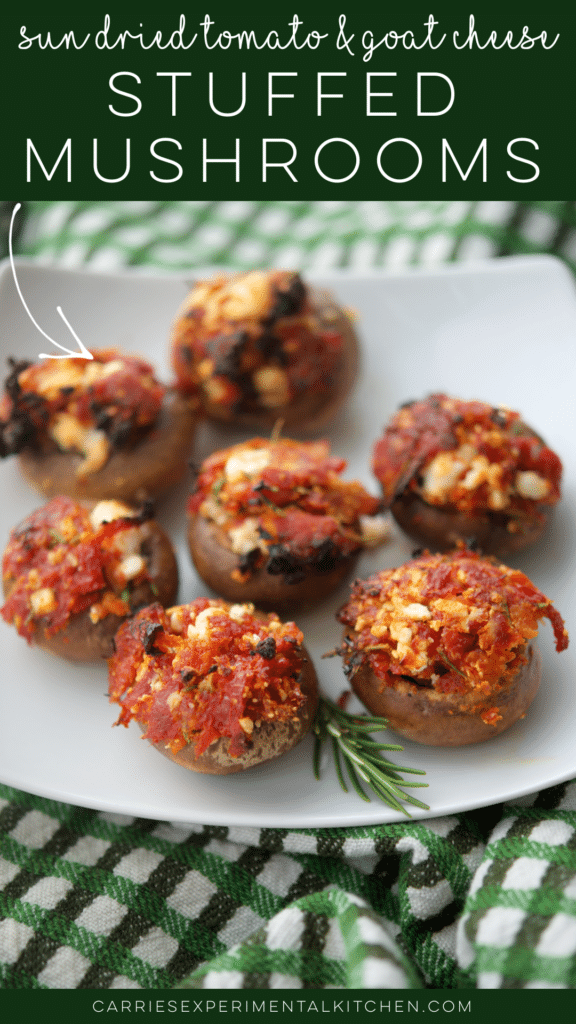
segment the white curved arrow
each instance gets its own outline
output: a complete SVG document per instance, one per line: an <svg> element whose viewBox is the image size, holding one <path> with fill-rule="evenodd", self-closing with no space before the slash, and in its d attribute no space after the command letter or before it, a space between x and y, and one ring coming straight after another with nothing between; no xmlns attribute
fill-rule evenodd
<svg viewBox="0 0 576 1024"><path fill-rule="evenodd" d="M39 332L51 343L61 350L63 355L40 353L39 359L78 358L93 360L93 356L77 335L64 314L60 306L56 307L59 315L66 325L79 346L80 351L73 351L60 344L50 337L39 325L31 313L24 298L17 279L13 256L12 236L15 217L21 207L21 203L17 203L14 208L12 214L9 233L9 252L12 272L15 285L22 304L30 319Z"/></svg>

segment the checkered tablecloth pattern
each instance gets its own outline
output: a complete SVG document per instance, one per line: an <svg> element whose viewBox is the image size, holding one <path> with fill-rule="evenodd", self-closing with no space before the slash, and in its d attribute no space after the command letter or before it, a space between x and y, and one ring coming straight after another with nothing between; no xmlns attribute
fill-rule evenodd
<svg viewBox="0 0 576 1024"><path fill-rule="evenodd" d="M295 830L172 825L68 806L0 785L0 986L15 988L264 988L576 988L576 783L568 783L518 801L444 818L360 828ZM125 266L173 271L220 263L241 268L270 264L310 268L404 266L521 253L554 252L576 271L576 204L572 202L340 202L278 203L244 202L57 202L28 204L18 222L18 252L46 263L109 270ZM10 203L0 206L0 232L5 242Z"/></svg>
<svg viewBox="0 0 576 1024"><path fill-rule="evenodd" d="M576 271L576 203L572 202L407 202L257 202L241 201L219 202L65 202L30 203L19 251L44 262L73 267L83 265L96 270L112 270L125 266L173 271L218 264L245 269L260 265L322 269L380 267L397 268L506 255L548 252L561 256Z"/></svg>

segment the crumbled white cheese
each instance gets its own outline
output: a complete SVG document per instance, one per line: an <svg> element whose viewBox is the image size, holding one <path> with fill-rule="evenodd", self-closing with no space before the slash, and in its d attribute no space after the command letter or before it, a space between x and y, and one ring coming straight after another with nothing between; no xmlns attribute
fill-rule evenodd
<svg viewBox="0 0 576 1024"><path fill-rule="evenodd" d="M393 621L390 625L390 635L392 639L396 641L397 645L396 650L391 652L391 656L400 661L411 653L412 629L410 626L400 622Z"/></svg>
<svg viewBox="0 0 576 1024"><path fill-rule="evenodd" d="M40 616L48 614L56 608L57 604L54 592L51 588L46 587L38 589L30 595L30 603L34 616Z"/></svg>
<svg viewBox="0 0 576 1024"><path fill-rule="evenodd" d="M117 557L119 562L122 562L133 556L140 557L141 546L144 539L144 535L143 531L150 533L146 523L142 526L129 527L117 533L112 539L112 546L114 553Z"/></svg>
<svg viewBox="0 0 576 1024"><path fill-rule="evenodd" d="M453 598L438 598L431 601L432 607L435 616L437 613L450 619L468 619L472 610L470 606Z"/></svg>
<svg viewBox="0 0 576 1024"><path fill-rule="evenodd" d="M260 474L269 463L270 459L270 451L266 448L260 448L258 449L247 449L229 457L224 468L224 474L227 481L231 483L235 483Z"/></svg>
<svg viewBox="0 0 576 1024"><path fill-rule="evenodd" d="M267 274L260 271L253 271L233 278L219 294L221 315L232 320L245 319L258 319L267 314L270 298L270 287Z"/></svg>
<svg viewBox="0 0 576 1024"><path fill-rule="evenodd" d="M543 499L548 495L550 488L550 483L544 478L534 471L520 471L516 473L514 484L517 492L520 496L524 498L538 501Z"/></svg>
<svg viewBox="0 0 576 1024"><path fill-rule="evenodd" d="M359 521L362 540L365 546L370 548L378 546L389 539L391 530L389 520L383 515L377 515L371 516L365 515L361 515Z"/></svg>
<svg viewBox="0 0 576 1024"><path fill-rule="evenodd" d="M200 507L200 512L201 516L214 522L221 527L228 521L229 515L219 503L211 495L203 501Z"/></svg>
<svg viewBox="0 0 576 1024"><path fill-rule="evenodd" d="M253 375L253 380L255 387L259 394L261 403L268 408L277 408L286 405L290 398L288 376L285 370L275 366L262 366Z"/></svg>
<svg viewBox="0 0 576 1024"><path fill-rule="evenodd" d="M458 485L469 491L475 490L486 482L488 488L487 503L489 508L499 512L509 506L509 494L502 484L502 465L498 462L490 462L486 455L480 454L471 444L463 444L456 451L442 452L435 456L424 470L421 492L425 499L431 502L448 500L453 488Z"/></svg>
<svg viewBox="0 0 576 1024"><path fill-rule="evenodd" d="M90 512L90 522L95 531L104 523L111 522L119 518L133 517L136 515L135 511L123 503L113 499L99 501Z"/></svg>
<svg viewBox="0 0 576 1024"><path fill-rule="evenodd" d="M100 376L103 378L110 376L117 372L121 371L124 367L124 362L118 358L101 365L101 372Z"/></svg>
<svg viewBox="0 0 576 1024"><path fill-rule="evenodd" d="M103 431L97 430L87 431L82 448L85 458L76 471L79 477L85 477L102 468L106 463L108 459L111 447L109 439Z"/></svg>
<svg viewBox="0 0 576 1024"><path fill-rule="evenodd" d="M409 644L412 637L412 631L411 627L400 622L393 621L390 625L390 636L400 644L404 645Z"/></svg>
<svg viewBox="0 0 576 1024"><path fill-rule="evenodd" d="M146 566L145 560L141 555L133 554L122 560L116 569L115 576L120 578L127 582L135 578L145 570Z"/></svg>
<svg viewBox="0 0 576 1024"><path fill-rule="evenodd" d="M489 508L495 511L500 511L506 508L509 503L508 495L502 490L497 488L493 488L489 491L487 502Z"/></svg>
<svg viewBox="0 0 576 1024"><path fill-rule="evenodd" d="M221 275L210 280L197 282L184 305L184 312L201 308L204 328L208 331L221 329L223 322L244 320L259 321L269 313L271 294L269 275L261 271L253 271L228 278Z"/></svg>
<svg viewBox="0 0 576 1024"><path fill-rule="evenodd" d="M231 549L235 554L242 555L246 554L261 545L261 539L258 529L258 518L248 517L240 525L229 530L229 536L231 545Z"/></svg>
<svg viewBox="0 0 576 1024"><path fill-rule="evenodd" d="M247 616L252 614L254 610L254 605L247 603L249 604L234 604L229 607L228 614L229 618L238 623L242 621Z"/></svg>
<svg viewBox="0 0 576 1024"><path fill-rule="evenodd" d="M443 499L451 490L466 467L466 463L458 458L456 451L438 453L423 471L422 493L429 498Z"/></svg>
<svg viewBox="0 0 576 1024"><path fill-rule="evenodd" d="M51 435L58 445L63 450L68 450L75 448L81 451L83 450L85 439L89 431L76 417L68 413L60 412L55 416L54 421L50 429Z"/></svg>
<svg viewBox="0 0 576 1024"><path fill-rule="evenodd" d="M110 451L110 442L106 435L103 431L91 429L85 426L75 417L68 413L62 412L57 414L50 428L50 435L62 450L66 451L74 449L84 454L84 459L76 472L79 477L84 477L98 470L107 462Z"/></svg>
<svg viewBox="0 0 576 1024"><path fill-rule="evenodd" d="M43 372L39 374L35 384L39 394L49 399L58 397L61 389L77 387L83 383L84 375L84 369L81 364L81 360L70 361L66 360L61 363L54 359L51 366L45 365Z"/></svg>
<svg viewBox="0 0 576 1024"><path fill-rule="evenodd" d="M197 616L194 624L191 623L188 627L187 635L191 639L196 639L207 640L210 636L210 625L209 620L211 616L222 612L221 608L213 606L209 606L200 612Z"/></svg>
<svg viewBox="0 0 576 1024"><path fill-rule="evenodd" d="M170 617L170 628L175 633L182 633L184 623L183 620L183 613L182 608L177 606L177 607L167 610Z"/></svg>
<svg viewBox="0 0 576 1024"><path fill-rule="evenodd" d="M404 607L403 613L406 618L421 621L431 618L431 612L426 606L419 603L412 603Z"/></svg>

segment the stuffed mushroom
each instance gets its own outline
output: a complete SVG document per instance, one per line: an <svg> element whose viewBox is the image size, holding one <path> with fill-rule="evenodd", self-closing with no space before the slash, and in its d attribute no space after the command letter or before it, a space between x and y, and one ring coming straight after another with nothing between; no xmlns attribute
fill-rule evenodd
<svg viewBox="0 0 576 1024"><path fill-rule="evenodd" d="M328 442L256 439L213 454L201 466L195 490L188 502L189 527L188 536L192 558L201 578L219 594L232 601L250 601L261 607L280 609L308 606L323 600L350 573L361 550L384 539L388 526L378 514L379 502L356 481L349 482L340 478L347 462L330 455Z"/></svg>
<svg viewBox="0 0 576 1024"><path fill-rule="evenodd" d="M117 723L127 726L132 719L138 722L146 738L166 757L195 772L222 775L242 771L278 757L298 743L310 728L318 701L316 673L303 645L303 635L293 623L282 623L275 614L264 615L255 611L251 604L229 605L222 601L203 599L165 610L157 604L142 610L118 631L115 652L109 662L109 699L122 707Z"/></svg>
<svg viewBox="0 0 576 1024"><path fill-rule="evenodd" d="M549 600L520 572L466 550L443 554L424 554L395 569L388 569L354 584L349 602L338 613L345 630L341 654L353 690L373 714L387 718L393 731L416 742L437 746L456 746L489 740L522 718L535 696L541 681L541 658L534 644L539 622L548 617L554 630L557 652L566 649L569 639L562 619Z"/></svg>
<svg viewBox="0 0 576 1024"><path fill-rule="evenodd" d="M195 284L179 312L172 331L172 360L178 383L184 393L197 394L207 417L240 426L263 431L270 429L279 418L287 427L303 431L318 431L335 416L351 389L357 370L358 343L349 317L326 291L314 289L305 285L298 274L286 271L254 271L230 276L221 275Z"/></svg>
<svg viewBox="0 0 576 1024"><path fill-rule="evenodd" d="M0 456L18 455L21 470L33 487L47 497L65 494L80 499L116 498L127 501L142 501L160 494L185 473L196 422L196 402L159 384L149 363L140 358L109 349L94 352L92 360L73 358L47 360L36 364L12 360L0 406Z"/></svg>
<svg viewBox="0 0 576 1024"><path fill-rule="evenodd" d="M114 648L114 636L121 623L137 609L155 600L167 605L175 600L178 583L177 567L171 544L146 507L138 511L114 500L101 501L91 509L67 497L57 497L30 515L12 531L2 562L5 602L0 613L27 641L71 661L82 662L110 656Z"/></svg>
<svg viewBox="0 0 576 1024"><path fill-rule="evenodd" d="M473 539L483 553L501 556L519 551L536 542L543 532L553 508L559 500L562 469L560 460L535 431L523 422L518 412L477 401L466 401L434 393L424 400L407 403L394 415L374 448L372 468L382 487L385 503L402 529L413 539L433 550L444 551L454 547L459 540L468 543Z"/></svg>

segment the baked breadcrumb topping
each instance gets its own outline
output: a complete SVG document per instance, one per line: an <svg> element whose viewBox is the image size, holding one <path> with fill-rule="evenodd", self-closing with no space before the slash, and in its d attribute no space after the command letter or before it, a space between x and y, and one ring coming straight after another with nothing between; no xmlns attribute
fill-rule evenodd
<svg viewBox="0 0 576 1024"><path fill-rule="evenodd" d="M384 686L394 686L402 677L442 693L464 693L475 690L488 695L512 680L526 659L526 644L537 635L539 622L548 617L553 627L558 652L568 647L568 635L562 619L548 598L537 589L523 573L469 551L461 550L443 555L424 554L395 569L384 570L365 581L355 581L349 602L339 611L339 619L346 627L347 635L341 652L348 674L353 675L361 665L368 665Z"/></svg>
<svg viewBox="0 0 576 1024"><path fill-rule="evenodd" d="M109 662L109 699L122 707L116 724L128 725L132 717L146 727L145 737L176 753L189 743L194 743L196 757L200 756L215 741L224 736L230 739L229 754L239 756L247 749L253 730L264 722L285 722L295 719L305 699L299 684L304 658L302 651L303 635L293 622L282 623L275 614L263 615L255 612L253 604L229 604L220 600L199 599L189 604L164 610L159 603L144 609L122 626L116 636L116 652Z"/></svg>
<svg viewBox="0 0 576 1024"><path fill-rule="evenodd" d="M552 506L560 499L561 462L555 454L520 418L520 414L504 407L493 407L486 403L456 399L443 394L434 394L423 400L405 404L392 418L374 449L373 469L381 484L388 504L406 488L419 494L424 501L433 506L446 506L471 514L483 509L512 515L533 512L538 505Z"/></svg>
<svg viewBox="0 0 576 1024"><path fill-rule="evenodd" d="M251 572L265 565L268 572L282 574L292 583L301 578L306 566L321 566L345 557L365 546L372 546L386 537L386 528L377 516L379 501L368 493L358 481L344 481L340 476L346 467L345 460L330 456L328 442L298 442L286 439L275 440L257 438L213 454L202 465L196 483L196 490L189 500L188 510L191 515L199 515L219 526L227 536L230 549L240 557L235 579L248 578Z"/></svg>
<svg viewBox="0 0 576 1024"><path fill-rule="evenodd" d="M4 553L2 566L4 587L7 598L0 612L5 621L14 625L19 633L30 642L37 627L48 637L65 628L71 616L89 609L90 620L94 625L109 614L125 617L130 614L130 589L149 578L147 562L142 553L142 547L149 534L149 525L138 520L138 513L118 501L109 500L98 503L91 512L74 500L66 497L58 497L34 512L12 531Z"/></svg>

